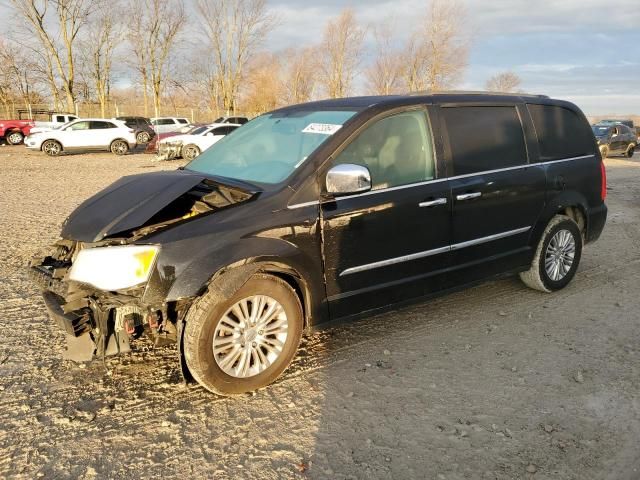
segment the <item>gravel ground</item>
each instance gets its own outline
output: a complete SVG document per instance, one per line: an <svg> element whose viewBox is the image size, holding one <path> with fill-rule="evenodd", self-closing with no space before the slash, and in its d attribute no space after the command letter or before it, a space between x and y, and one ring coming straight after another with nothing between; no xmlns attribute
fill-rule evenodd
<svg viewBox="0 0 640 480"><path fill-rule="evenodd" d="M309 339L292 367L278 383L253 395L225 399L181 384L174 348L138 343L133 354L84 366L62 361L63 337L47 317L37 290L29 281L25 266L32 255L55 240L63 218L81 201L122 175L175 167L177 163L158 163L141 154L120 158L105 154L77 155L53 159L15 147L0 147L0 279L0 459L0 478L255 478L604 479L640 479L640 296L640 160L608 159L610 218L600 241L586 248L578 275L564 291L549 295L526 289L516 278L491 282L459 293L323 331Z"/></svg>

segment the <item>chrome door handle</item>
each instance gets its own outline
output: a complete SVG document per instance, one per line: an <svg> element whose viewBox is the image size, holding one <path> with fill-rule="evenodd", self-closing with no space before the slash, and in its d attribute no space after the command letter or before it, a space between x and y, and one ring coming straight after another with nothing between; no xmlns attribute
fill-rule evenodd
<svg viewBox="0 0 640 480"><path fill-rule="evenodd" d="M443 205L447 203L447 199L445 198L439 198L432 200L419 203L419 207L430 207L439 205Z"/></svg>
<svg viewBox="0 0 640 480"><path fill-rule="evenodd" d="M480 192L472 192L474 193L469 193L457 195L456 199L460 201L468 200L480 197L483 194Z"/></svg>

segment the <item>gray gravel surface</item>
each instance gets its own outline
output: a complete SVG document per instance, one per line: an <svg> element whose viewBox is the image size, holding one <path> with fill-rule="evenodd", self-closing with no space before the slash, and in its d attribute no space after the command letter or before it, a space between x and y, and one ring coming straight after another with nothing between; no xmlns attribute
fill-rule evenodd
<svg viewBox="0 0 640 480"><path fill-rule="evenodd" d="M610 219L600 241L586 248L578 275L564 291L548 295L527 289L515 278L491 282L465 291L326 330L308 339L295 363L278 383L253 395L225 399L181 384L174 347L154 348L141 341L128 356L82 366L60 360L64 338L47 317L37 290L29 281L25 267L31 256L56 240L62 220L81 201L123 175L176 167L178 163L156 163L149 156L75 155L51 159L16 146L0 148L0 478L259 478L598 479L640 479L640 160L608 159Z"/></svg>

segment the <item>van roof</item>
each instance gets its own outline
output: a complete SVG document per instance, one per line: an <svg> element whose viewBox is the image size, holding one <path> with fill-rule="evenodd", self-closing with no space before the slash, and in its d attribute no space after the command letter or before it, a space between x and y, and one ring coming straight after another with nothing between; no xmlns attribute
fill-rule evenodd
<svg viewBox="0 0 640 480"><path fill-rule="evenodd" d="M494 101L520 103L536 103L562 105L577 108L572 104L564 101L551 99L548 96L522 93L511 93L476 91L431 91L427 92L414 92L406 94L373 96L360 96L322 100L283 107L273 112L289 112L307 110L333 109L338 110L354 110L358 111L376 106L390 108L433 101L452 103L462 102Z"/></svg>

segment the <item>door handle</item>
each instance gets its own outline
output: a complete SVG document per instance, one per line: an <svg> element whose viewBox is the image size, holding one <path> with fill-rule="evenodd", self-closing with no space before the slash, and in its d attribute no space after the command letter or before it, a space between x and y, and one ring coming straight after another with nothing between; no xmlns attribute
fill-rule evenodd
<svg viewBox="0 0 640 480"><path fill-rule="evenodd" d="M480 197L483 194L480 192L473 192L471 193L461 194L456 196L456 199L460 201L468 200Z"/></svg>
<svg viewBox="0 0 640 480"><path fill-rule="evenodd" d="M445 198L438 198L436 199L419 203L419 207L430 207L439 205L443 205L447 203L447 199Z"/></svg>

